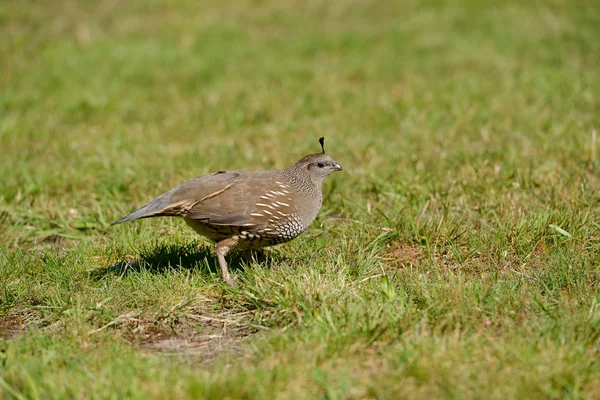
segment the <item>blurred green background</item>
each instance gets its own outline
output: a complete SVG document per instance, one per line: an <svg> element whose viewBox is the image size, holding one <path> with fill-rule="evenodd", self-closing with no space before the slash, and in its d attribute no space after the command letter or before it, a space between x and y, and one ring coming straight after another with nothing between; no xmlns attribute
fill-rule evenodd
<svg viewBox="0 0 600 400"><path fill-rule="evenodd" d="M0 3L0 334L0 391L9 398L205 397L210 398L599 398L600 276L600 160L598 154L600 103L600 7L596 1L387 1L71 1L6 1ZM162 219L110 227L110 223L186 179L216 170L286 168L307 153L317 152L319 136L326 136L326 150L345 170L327 179L322 213L311 229L298 240L269 252L269 261L239 264L240 287L228 290L219 280L211 247L177 220ZM141 264L134 272L121 267L131 260Z"/></svg>

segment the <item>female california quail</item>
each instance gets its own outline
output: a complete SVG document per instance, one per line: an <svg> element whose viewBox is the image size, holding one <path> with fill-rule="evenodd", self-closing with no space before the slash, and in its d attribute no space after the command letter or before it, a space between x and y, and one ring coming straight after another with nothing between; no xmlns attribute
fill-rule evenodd
<svg viewBox="0 0 600 400"><path fill-rule="evenodd" d="M161 216L181 216L199 234L216 243L216 252L224 280L231 285L233 281L228 272L225 256L231 248L252 249L274 245L290 241L306 230L314 220L322 204L322 183L327 176L334 171L342 170L341 166L324 152L324 138L319 138L323 152L305 156L286 170L258 171L224 170L194 178L161 195L143 207L114 223L117 224L137 219Z"/></svg>

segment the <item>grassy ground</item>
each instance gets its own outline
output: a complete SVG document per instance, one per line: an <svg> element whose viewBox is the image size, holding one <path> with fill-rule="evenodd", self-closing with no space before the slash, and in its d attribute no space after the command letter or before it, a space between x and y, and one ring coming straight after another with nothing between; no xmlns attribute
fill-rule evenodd
<svg viewBox="0 0 600 400"><path fill-rule="evenodd" d="M0 4L0 398L396 398L600 398L600 138L600 9L594 1L280 1L225 1L154 0L143 2L25 1ZM310 230L296 241L268 251L262 262L231 261L240 276L237 288L229 288L220 280L212 248L177 220L157 219L110 227L110 223L187 178L223 168L283 168L318 148L317 137L324 134L328 151L345 169L327 179L323 210Z"/></svg>

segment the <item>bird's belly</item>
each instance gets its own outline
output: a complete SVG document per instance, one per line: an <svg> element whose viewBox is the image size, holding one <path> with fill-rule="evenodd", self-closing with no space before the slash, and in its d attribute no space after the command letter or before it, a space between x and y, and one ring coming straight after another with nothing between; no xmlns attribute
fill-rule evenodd
<svg viewBox="0 0 600 400"><path fill-rule="evenodd" d="M231 237L235 233L231 226L219 226L208 224L198 220L185 219L185 222L197 233L205 237L211 241L215 243Z"/></svg>
<svg viewBox="0 0 600 400"><path fill-rule="evenodd" d="M226 239L231 238L238 240L237 248L244 249L250 249L271 246L288 242L300 235L304 230L296 229L283 232L260 229L252 229L245 227L222 225L216 225L197 220L193 220L185 219L186 223L197 233L216 243Z"/></svg>

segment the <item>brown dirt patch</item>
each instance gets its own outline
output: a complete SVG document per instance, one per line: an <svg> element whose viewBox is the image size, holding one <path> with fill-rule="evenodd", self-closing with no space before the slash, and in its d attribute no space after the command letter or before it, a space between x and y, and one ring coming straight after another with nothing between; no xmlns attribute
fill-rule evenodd
<svg viewBox="0 0 600 400"><path fill-rule="evenodd" d="M242 343L247 338L256 334L256 330L243 323L228 318L204 316L187 316L182 320L178 321L171 334L166 334L164 330L157 332L147 331L144 339L140 344L141 348L147 351L190 358L195 362L206 363L212 362L216 357L223 353L236 354L240 352Z"/></svg>
<svg viewBox="0 0 600 400"><path fill-rule="evenodd" d="M89 332L90 336L106 330L118 330L132 345L144 351L191 358L193 362L207 363L213 361L220 353L237 353L243 340L256 334L257 329L252 327L251 320L251 312L212 312L197 306L187 307L182 305L180 308L176 306L166 312L151 313L145 314L139 311L132 311L121 315L94 330Z"/></svg>
<svg viewBox="0 0 600 400"><path fill-rule="evenodd" d="M410 245L396 241L395 241L387 245L387 247L389 252L386 259L390 264L404 268L411 268L421 263L424 259L423 250L419 247L414 245Z"/></svg>
<svg viewBox="0 0 600 400"><path fill-rule="evenodd" d="M242 353L242 345L245 340L257 334L257 329L251 327L248 322L246 313L209 315L209 314L193 314L181 315L174 319L169 318L161 319L147 319L135 312L131 312L120 316L110 323L87 333L93 335L107 329L119 329L133 346L147 352L156 353L161 353L167 356L178 356L195 363L210 363L223 353L238 355ZM25 333L35 316L24 311L10 313L0 317L0 340L10 340ZM45 329L55 329L60 325L60 321Z"/></svg>
<svg viewBox="0 0 600 400"><path fill-rule="evenodd" d="M26 326L34 317L26 312L11 312L6 315L0 317L0 340L8 340L13 338L25 332Z"/></svg>

